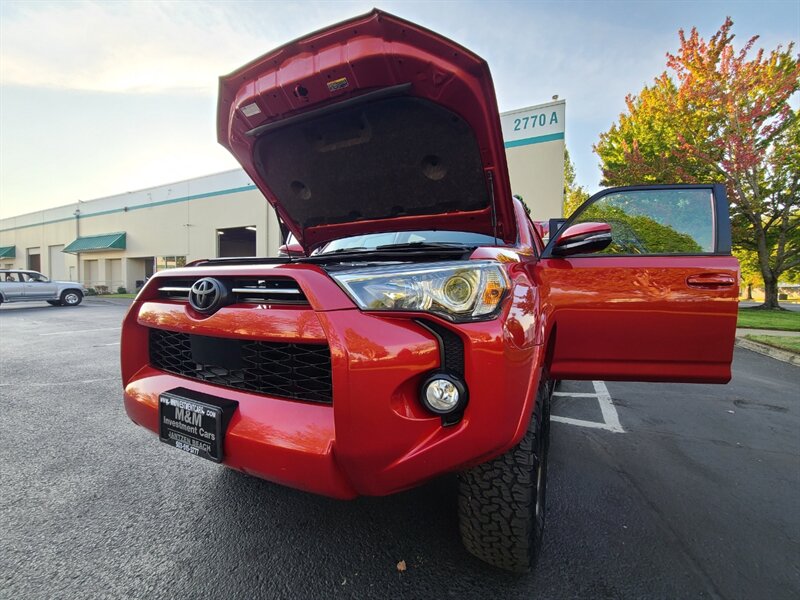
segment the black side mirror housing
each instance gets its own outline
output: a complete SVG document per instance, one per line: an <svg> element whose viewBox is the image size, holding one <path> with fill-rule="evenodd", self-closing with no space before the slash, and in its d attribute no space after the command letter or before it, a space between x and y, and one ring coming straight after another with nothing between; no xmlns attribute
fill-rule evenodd
<svg viewBox="0 0 800 600"><path fill-rule="evenodd" d="M548 235L549 239L554 239L558 232L566 222L569 219L563 218L551 218L548 223L549 225L549 231Z"/></svg>
<svg viewBox="0 0 800 600"><path fill-rule="evenodd" d="M606 248L612 242L612 235L611 226L606 223L589 222L572 225L561 233L555 243L552 250L553 256L564 257L579 254L598 252Z"/></svg>

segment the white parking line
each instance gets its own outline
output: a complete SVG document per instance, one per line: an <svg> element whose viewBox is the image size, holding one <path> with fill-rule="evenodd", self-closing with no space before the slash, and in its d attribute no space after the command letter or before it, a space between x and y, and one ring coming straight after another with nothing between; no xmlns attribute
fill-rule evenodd
<svg viewBox="0 0 800 600"><path fill-rule="evenodd" d="M592 397L597 398L603 418L603 423L558 416L556 415L550 417L552 421L578 426L605 430L616 433L623 433L625 432L620 423L617 411L613 404L609 391L603 381L592 381L595 393L569 392L553 392L554 396L582 398Z"/></svg>
<svg viewBox="0 0 800 600"><path fill-rule="evenodd" d="M38 334L40 336L65 335L74 334L102 331L118 330L121 328L118 326L116 327L109 327L105 328L89 329L69 331L64 331L44 333Z"/></svg>
<svg viewBox="0 0 800 600"><path fill-rule="evenodd" d="M558 416L551 416L551 421L563 423L588 428L592 428L615 432L621 432L620 430L614 429L603 423Z"/></svg>
<svg viewBox="0 0 800 600"><path fill-rule="evenodd" d="M608 389L603 381L593 381L594 388L597 393L598 400L605 423L613 432L625 433L621 425L619 419L618 414L614 405Z"/></svg>
<svg viewBox="0 0 800 600"><path fill-rule="evenodd" d="M114 377L112 378L91 379L83 380L51 382L32 382L28 383L24 382L4 383L0 383L0 388L13 387L40 387L61 386L68 385L85 384L110 381L118 381L119 377Z"/></svg>

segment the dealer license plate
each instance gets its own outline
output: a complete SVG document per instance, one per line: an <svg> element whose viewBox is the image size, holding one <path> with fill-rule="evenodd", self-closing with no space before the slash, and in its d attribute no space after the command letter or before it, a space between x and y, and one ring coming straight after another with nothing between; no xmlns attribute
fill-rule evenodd
<svg viewBox="0 0 800 600"><path fill-rule="evenodd" d="M216 462L223 461L224 436L227 425L237 405L236 402L215 397L182 388L178 388L161 394L159 400L159 410L160 440L174 447L199 457Z"/></svg>

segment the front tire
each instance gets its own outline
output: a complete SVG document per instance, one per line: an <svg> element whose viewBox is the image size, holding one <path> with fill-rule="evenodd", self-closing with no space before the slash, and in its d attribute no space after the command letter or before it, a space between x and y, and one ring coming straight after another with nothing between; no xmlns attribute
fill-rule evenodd
<svg viewBox="0 0 800 600"><path fill-rule="evenodd" d="M520 573L528 572L536 565L544 531L547 472L547 459L549 443L550 395L552 388L543 376L537 395L536 405L527 430L519 444L501 456L459 474L459 517L462 540L468 551L485 562L502 569Z"/></svg>
<svg viewBox="0 0 800 600"><path fill-rule="evenodd" d="M61 295L61 304L65 306L76 306L80 304L83 298L83 294L77 290L65 290Z"/></svg>

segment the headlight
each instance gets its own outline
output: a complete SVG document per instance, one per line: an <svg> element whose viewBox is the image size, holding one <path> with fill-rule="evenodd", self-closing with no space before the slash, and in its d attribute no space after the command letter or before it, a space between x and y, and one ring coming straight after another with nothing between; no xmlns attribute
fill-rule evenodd
<svg viewBox="0 0 800 600"><path fill-rule="evenodd" d="M489 317L495 313L508 287L507 279L500 266L493 262L468 261L364 268L331 273L332 278L337 281L362 310L421 311L435 313L453 321L466 321Z"/></svg>

